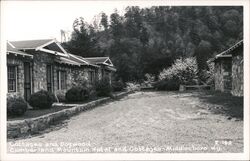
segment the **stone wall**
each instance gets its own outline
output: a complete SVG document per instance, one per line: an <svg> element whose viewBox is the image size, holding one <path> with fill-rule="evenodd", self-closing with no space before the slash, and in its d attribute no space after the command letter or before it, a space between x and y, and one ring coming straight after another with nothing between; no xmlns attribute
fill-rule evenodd
<svg viewBox="0 0 250 161"><path fill-rule="evenodd" d="M87 83L88 81L88 69L85 67L79 67L75 68L72 68L71 70L71 74L73 85L83 85Z"/></svg>
<svg viewBox="0 0 250 161"><path fill-rule="evenodd" d="M215 77L214 75L215 83L215 90L222 91L223 91L223 77L221 73L222 73L222 62L220 61L216 61L215 64L215 70L214 68L215 72Z"/></svg>
<svg viewBox="0 0 250 161"><path fill-rule="evenodd" d="M241 48L236 50L235 50L233 54L232 61L232 92L231 90L232 95L237 96L243 96L243 89L244 89L243 85L244 80L243 73L244 75L243 66L243 49Z"/></svg>
<svg viewBox="0 0 250 161"><path fill-rule="evenodd" d="M40 90L47 90L47 84L46 71L47 65L55 63L54 62L54 55L46 53L39 51L35 51L31 54L33 54L33 92L36 92Z"/></svg>
<svg viewBox="0 0 250 161"><path fill-rule="evenodd" d="M223 61L223 75L224 87L224 91L222 92L230 92L232 88L232 59L230 58L225 58Z"/></svg>
<svg viewBox="0 0 250 161"><path fill-rule="evenodd" d="M231 67L232 68L231 58L221 58L217 60L216 59L215 66L215 90L218 90L224 92L230 92L232 87L232 80L231 75L232 71Z"/></svg>

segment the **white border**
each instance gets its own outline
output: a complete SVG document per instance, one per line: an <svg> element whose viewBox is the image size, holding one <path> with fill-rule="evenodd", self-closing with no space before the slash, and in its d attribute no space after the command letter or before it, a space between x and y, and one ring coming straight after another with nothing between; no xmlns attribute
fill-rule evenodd
<svg viewBox="0 0 250 161"><path fill-rule="evenodd" d="M10 161L19 160L122 160L170 160L203 160L249 160L249 73L249 7L249 0L182 0L172 0L158 1L160 0L152 1L151 0L147 1L143 0L139 1L126 1L103 1L100 3L106 3L111 4L116 3L122 5L134 5L145 4L157 6L160 5L185 6L220 6L244 5L244 99L244 153L201 153L163 154L98 154L42 154L7 154L6 151L6 107L5 109L6 101L7 86L4 84L7 84L6 79L6 54L2 54L6 52L6 35L4 32L6 28L5 23L6 20L4 15L5 11L4 4L5 6L6 1L1 1L1 56L0 60L1 72L0 70L1 77L0 81L1 87L0 101L1 103L0 114L1 124L0 128L1 132L1 151L0 160L12 160ZM96 1L98 5L99 1Z"/></svg>

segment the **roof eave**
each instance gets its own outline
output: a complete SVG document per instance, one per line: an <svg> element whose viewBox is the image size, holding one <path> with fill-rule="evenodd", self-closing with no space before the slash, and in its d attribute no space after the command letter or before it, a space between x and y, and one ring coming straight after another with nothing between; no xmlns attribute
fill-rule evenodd
<svg viewBox="0 0 250 161"><path fill-rule="evenodd" d="M26 54L19 52L11 51L7 51L7 54L10 54L11 53L15 55L15 56L20 55L24 57L29 57L33 59L33 55Z"/></svg>

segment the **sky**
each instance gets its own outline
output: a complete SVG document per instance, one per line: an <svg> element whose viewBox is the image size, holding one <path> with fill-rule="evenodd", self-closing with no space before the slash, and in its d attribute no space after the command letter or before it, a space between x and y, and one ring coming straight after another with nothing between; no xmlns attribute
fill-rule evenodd
<svg viewBox="0 0 250 161"><path fill-rule="evenodd" d="M44 39L51 38L56 38L59 42L61 39L61 30L72 31L72 26L73 22L76 18L83 17L86 22L90 23L93 19L93 17L101 12L105 12L108 16L109 15L114 12L115 9L117 9L119 14L123 14L126 6L130 5L138 5L141 7L146 7L151 5L144 3L138 3L140 4L134 2L130 3L123 1L60 1L4 1L4 15L5 21L4 23L6 30L5 32L7 40L11 41L18 40Z"/></svg>
<svg viewBox="0 0 250 161"><path fill-rule="evenodd" d="M86 22L90 23L95 15L96 15L103 11L108 15L114 12L115 7L118 11L118 13L123 14L126 7L129 6L140 6L141 8L148 7L155 5L197 5L206 4L203 2L195 1L195 3L190 3L189 1L173 0L157 0L153 1L149 0L110 0L102 1L94 0L90 1L84 0L71 1L67 0L47 0L43 1L33 0L35 1L27 0L26 1L22 0L18 1L12 0L1 1L1 26L4 25L4 38L10 41L19 40L44 39L55 38L59 41L61 40L61 30L72 31L72 26L73 22L76 18L83 17ZM236 1L232 1L229 3L235 3L238 5ZM208 4L212 4L207 2L206 2ZM214 1L214 3L218 1Z"/></svg>
<svg viewBox="0 0 250 161"><path fill-rule="evenodd" d="M83 1L76 1L72 2L66 1L20 1L5 1L4 8L4 16L6 19L5 26L6 24L6 37L9 41L18 40L42 39L51 38L61 39L61 34L60 30L62 29L67 31L72 30L72 26L73 22L76 18L83 17L86 22L91 22L94 16L103 11L104 12L109 15L114 12L115 7L122 14L126 6L118 3L113 2L111 3Z"/></svg>

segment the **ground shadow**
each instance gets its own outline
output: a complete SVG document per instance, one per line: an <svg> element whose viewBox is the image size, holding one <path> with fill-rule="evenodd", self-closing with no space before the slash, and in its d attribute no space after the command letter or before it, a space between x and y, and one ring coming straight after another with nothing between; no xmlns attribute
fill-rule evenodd
<svg viewBox="0 0 250 161"><path fill-rule="evenodd" d="M243 97L239 97L233 96L229 93L222 93L222 92L207 90L209 91L206 91L198 92L197 96L203 103L208 105L209 110L210 110L215 113L221 113L225 114L231 118L235 118L243 120Z"/></svg>

